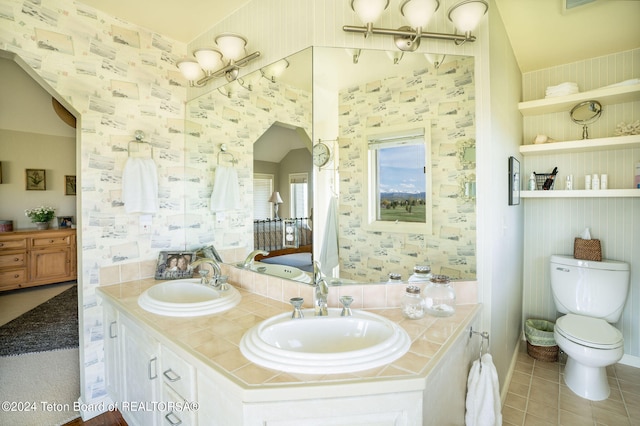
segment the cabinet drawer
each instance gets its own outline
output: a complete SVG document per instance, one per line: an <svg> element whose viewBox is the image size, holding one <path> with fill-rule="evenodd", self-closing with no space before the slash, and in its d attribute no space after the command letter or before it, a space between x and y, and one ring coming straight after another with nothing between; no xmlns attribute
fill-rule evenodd
<svg viewBox="0 0 640 426"><path fill-rule="evenodd" d="M164 383L168 385L183 398L189 401L195 400L195 377L194 368L163 345L161 354L162 366L162 378Z"/></svg>
<svg viewBox="0 0 640 426"><path fill-rule="evenodd" d="M17 267L26 266L26 259L27 257L26 252L18 252L16 253L6 253L0 254L0 268Z"/></svg>
<svg viewBox="0 0 640 426"><path fill-rule="evenodd" d="M0 239L0 251L5 250L11 250L26 249L27 245L27 240L23 238L21 239Z"/></svg>
<svg viewBox="0 0 640 426"><path fill-rule="evenodd" d="M6 290L21 287L21 284L25 284L27 281L27 272L26 268L17 269L8 271L0 271L0 290Z"/></svg>
<svg viewBox="0 0 640 426"><path fill-rule="evenodd" d="M192 401L187 401L175 392L167 385L163 383L162 396L162 401L166 403L166 411L164 408L161 414L162 418L161 425L174 426L190 426L196 424L195 409L189 408Z"/></svg>
<svg viewBox="0 0 640 426"><path fill-rule="evenodd" d="M71 246L72 235L65 235L61 236L55 235L50 235L52 236L33 238L31 240L31 248L41 248L55 246Z"/></svg>

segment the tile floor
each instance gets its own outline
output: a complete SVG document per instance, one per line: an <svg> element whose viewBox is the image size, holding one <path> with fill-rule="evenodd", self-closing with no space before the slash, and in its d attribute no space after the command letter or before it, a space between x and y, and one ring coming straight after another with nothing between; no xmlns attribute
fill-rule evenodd
<svg viewBox="0 0 640 426"><path fill-rule="evenodd" d="M640 425L640 369L620 364L609 367L607 371L611 390L611 396L606 401L592 402L577 396L565 385L563 377L564 361L554 363L538 361L529 356L525 348L519 353L516 365L502 412L504 425L530 426L535 425L623 425L627 426Z"/></svg>

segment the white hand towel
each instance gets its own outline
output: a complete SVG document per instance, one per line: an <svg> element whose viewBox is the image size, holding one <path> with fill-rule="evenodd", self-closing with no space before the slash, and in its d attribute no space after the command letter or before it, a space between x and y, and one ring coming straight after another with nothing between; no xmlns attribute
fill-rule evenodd
<svg viewBox="0 0 640 426"><path fill-rule="evenodd" d="M321 270L324 275L329 277L332 276L332 269L339 265L338 246L338 229L337 206L337 202L335 197L332 197L330 201L327 216L327 221L325 229L320 257Z"/></svg>
<svg viewBox="0 0 640 426"><path fill-rule="evenodd" d="M218 166L215 175L214 187L211 196L211 200L210 209L215 212L220 212L230 210L237 210L241 208L239 186L237 172L234 167Z"/></svg>
<svg viewBox="0 0 640 426"><path fill-rule="evenodd" d="M126 213L155 213L158 209L158 181L156 165L152 158L129 157L123 170L122 183L122 198Z"/></svg>
<svg viewBox="0 0 640 426"><path fill-rule="evenodd" d="M474 361L468 376L466 406L465 424L468 426L498 426L502 425L501 404L497 372L493 363L491 355L489 353L482 355L481 360Z"/></svg>

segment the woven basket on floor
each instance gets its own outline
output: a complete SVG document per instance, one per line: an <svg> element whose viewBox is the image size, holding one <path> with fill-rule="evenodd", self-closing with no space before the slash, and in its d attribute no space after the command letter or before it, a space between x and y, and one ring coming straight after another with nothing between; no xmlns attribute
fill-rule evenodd
<svg viewBox="0 0 640 426"><path fill-rule="evenodd" d="M537 360L545 362L557 362L558 358L559 347L557 345L553 346L539 346L533 345L527 341L527 353L532 357Z"/></svg>

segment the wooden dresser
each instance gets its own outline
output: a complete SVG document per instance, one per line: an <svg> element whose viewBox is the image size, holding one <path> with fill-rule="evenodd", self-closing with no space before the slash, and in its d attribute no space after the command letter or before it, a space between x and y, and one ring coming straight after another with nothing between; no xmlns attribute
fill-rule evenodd
<svg viewBox="0 0 640 426"><path fill-rule="evenodd" d="M0 233L0 291L10 290L73 280L77 278L76 243L76 229L59 229L41 230L29 229L10 232Z"/></svg>

